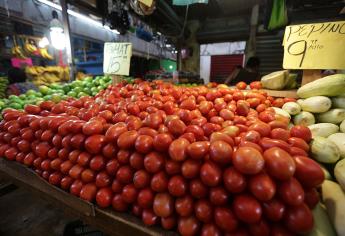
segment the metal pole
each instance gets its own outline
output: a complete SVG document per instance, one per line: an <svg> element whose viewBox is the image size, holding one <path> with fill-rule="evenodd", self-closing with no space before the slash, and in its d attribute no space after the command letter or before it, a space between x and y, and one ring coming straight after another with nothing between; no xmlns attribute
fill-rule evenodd
<svg viewBox="0 0 345 236"><path fill-rule="evenodd" d="M73 80L74 78L74 70L73 53L72 49L70 31L70 27L68 15L67 10L67 4L66 0L60 0L60 2L62 9L62 18L64 31L65 37L66 46L67 62L70 68L70 80Z"/></svg>

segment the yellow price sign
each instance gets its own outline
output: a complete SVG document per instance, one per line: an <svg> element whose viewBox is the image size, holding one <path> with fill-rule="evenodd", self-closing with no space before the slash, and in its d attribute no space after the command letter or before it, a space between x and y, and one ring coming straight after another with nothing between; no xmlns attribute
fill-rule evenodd
<svg viewBox="0 0 345 236"><path fill-rule="evenodd" d="M146 6L151 7L153 2L153 0L139 0L139 2L140 2L146 5Z"/></svg>
<svg viewBox="0 0 345 236"><path fill-rule="evenodd" d="M283 43L284 49L284 53L283 68L288 69L345 69L345 21L339 21L337 22L331 22L308 24L286 26Z"/></svg>
<svg viewBox="0 0 345 236"><path fill-rule="evenodd" d="M105 43L104 48L104 53L103 72L106 74L125 75L129 75L130 64L132 53L132 44L130 43Z"/></svg>

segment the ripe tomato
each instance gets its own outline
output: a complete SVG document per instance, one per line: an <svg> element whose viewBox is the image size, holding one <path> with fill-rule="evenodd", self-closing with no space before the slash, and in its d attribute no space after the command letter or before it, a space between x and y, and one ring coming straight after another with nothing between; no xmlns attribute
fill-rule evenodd
<svg viewBox="0 0 345 236"><path fill-rule="evenodd" d="M182 161L186 159L187 157L187 148L190 143L187 139L183 138L178 138L171 143L169 147L169 154L171 159L175 161Z"/></svg>
<svg viewBox="0 0 345 236"><path fill-rule="evenodd" d="M161 220L161 225L164 229L171 230L176 226L177 222L176 216L172 215L173 216L166 217L162 217Z"/></svg>
<svg viewBox="0 0 345 236"><path fill-rule="evenodd" d="M117 144L120 149L129 149L133 147L134 147L135 142L138 136L138 132L135 130L130 130L132 131L127 131L123 133L119 136L117 140Z"/></svg>
<svg viewBox="0 0 345 236"><path fill-rule="evenodd" d="M187 148L187 152L189 156L193 159L201 159L208 153L209 149L209 142L205 141L198 141L200 142L195 142L188 145Z"/></svg>
<svg viewBox="0 0 345 236"><path fill-rule="evenodd" d="M217 226L222 230L226 232L233 232L238 226L238 221L236 217L232 211L228 208L222 207L216 207L214 210L214 221Z"/></svg>
<svg viewBox="0 0 345 236"><path fill-rule="evenodd" d="M237 88L241 90L242 90L246 89L247 85L246 83L241 81L242 82L238 82L236 85Z"/></svg>
<svg viewBox="0 0 345 236"><path fill-rule="evenodd" d="M145 209L150 208L152 207L154 198L154 194L152 190L148 188L143 188L145 189L140 190L138 194L137 202L139 206Z"/></svg>
<svg viewBox="0 0 345 236"><path fill-rule="evenodd" d="M186 217L180 217L178 221L178 230L180 234L184 236L191 235L196 235L199 230L200 226L199 221L193 216L190 216Z"/></svg>
<svg viewBox="0 0 345 236"><path fill-rule="evenodd" d="M70 189L70 193L76 196L79 196L81 190L83 186L83 184L81 180L77 179L71 184Z"/></svg>
<svg viewBox="0 0 345 236"><path fill-rule="evenodd" d="M264 157L266 169L267 173L271 176L279 180L288 180L294 175L296 167L295 163L291 156L285 151L284 150L277 147L272 147L264 152Z"/></svg>
<svg viewBox="0 0 345 236"><path fill-rule="evenodd" d="M150 186L151 184L151 189L156 192L163 192L167 190L168 186L168 178L165 172L161 171L153 175L151 181Z"/></svg>
<svg viewBox="0 0 345 236"><path fill-rule="evenodd" d="M138 152L143 153L145 154L150 152L153 148L153 138L151 136L145 135L139 135L136 140L135 143L135 148Z"/></svg>
<svg viewBox="0 0 345 236"><path fill-rule="evenodd" d="M128 207L128 205L123 199L121 195L122 194L115 194L112 200L112 205L113 209L117 211L122 212L126 211Z"/></svg>
<svg viewBox="0 0 345 236"><path fill-rule="evenodd" d="M201 166L200 173L200 177L202 182L206 185L210 187L212 187L216 186L220 183L221 179L222 172L220 168L215 164L211 162L206 162Z"/></svg>
<svg viewBox="0 0 345 236"><path fill-rule="evenodd" d="M153 145L156 150L159 151L164 152L162 151L167 151L172 141L173 141L171 135L170 135L166 133L160 133L155 136L153 140Z"/></svg>
<svg viewBox="0 0 345 236"><path fill-rule="evenodd" d="M279 139L285 141L287 141L290 137L290 132L288 130L281 128L275 128L273 129L272 130L270 136L273 139Z"/></svg>
<svg viewBox="0 0 345 236"><path fill-rule="evenodd" d="M133 184L129 184L123 187L121 195L123 200L127 203L132 203L136 201L137 199L138 191Z"/></svg>
<svg viewBox="0 0 345 236"><path fill-rule="evenodd" d="M282 140L277 139L273 139L267 138L265 137L259 141L259 145L265 150L274 147L278 147L282 149L287 152L290 152L290 148L289 144Z"/></svg>
<svg viewBox="0 0 345 236"><path fill-rule="evenodd" d="M270 221L277 222L281 220L283 218L285 210L285 206L282 201L274 198L271 201L265 202L262 204L263 208L263 212L265 217L269 219Z"/></svg>
<svg viewBox="0 0 345 236"><path fill-rule="evenodd" d="M227 142L219 140L220 141L217 141L211 142L210 149L209 153L211 160L219 164L224 165L231 163L231 158L233 150L232 148Z"/></svg>
<svg viewBox="0 0 345 236"><path fill-rule="evenodd" d="M264 167L265 162L260 152L255 149L256 148L246 147L240 147L234 152L232 160L234 167L240 172L244 174L256 174L260 172Z"/></svg>
<svg viewBox="0 0 345 236"><path fill-rule="evenodd" d="M95 183L98 188L101 188L109 186L111 182L112 181L110 177L107 173L106 171L103 171L99 172L96 176Z"/></svg>
<svg viewBox="0 0 345 236"><path fill-rule="evenodd" d="M254 81L249 84L249 85L251 89L262 89L262 85L260 81Z"/></svg>
<svg viewBox="0 0 345 236"><path fill-rule="evenodd" d="M97 191L96 198L96 202L99 207L104 208L109 207L111 205L113 197L113 193L111 189L112 188L105 187L107 188L102 188Z"/></svg>
<svg viewBox="0 0 345 236"><path fill-rule="evenodd" d="M324 173L319 164L317 163L313 160L307 157L303 156L296 156L295 155L294 160L296 164L296 169L295 176L303 186L308 187L306 188L311 188L319 186L324 180L325 178Z"/></svg>
<svg viewBox="0 0 345 236"><path fill-rule="evenodd" d="M144 170L139 170L134 173L133 182L135 187L139 189L141 189L147 187L150 183L150 177L149 173Z"/></svg>
<svg viewBox="0 0 345 236"><path fill-rule="evenodd" d="M253 197L249 195L243 194L239 195L237 195L234 199L233 204L233 208L236 215L240 220L246 223L256 223L260 221L262 213L262 209L260 203Z"/></svg>
<svg viewBox="0 0 345 236"><path fill-rule="evenodd" d="M226 204L228 200L228 195L224 188L220 187L214 187L210 189L209 198L211 203L216 206L221 206Z"/></svg>
<svg viewBox="0 0 345 236"><path fill-rule="evenodd" d="M270 176L264 173L260 173L256 175L251 177L249 181L249 188L251 192L258 200L263 201L268 201L272 199L276 192L276 185L274 181L270 178Z"/></svg>
<svg viewBox="0 0 345 236"><path fill-rule="evenodd" d="M117 179L123 184L127 184L131 183L131 182L133 178L133 171L131 167L129 166L121 166L118 170L116 174L116 179Z"/></svg>
<svg viewBox="0 0 345 236"><path fill-rule="evenodd" d="M287 204L292 206L296 206L301 204L304 200L304 191L302 187L299 182L294 178L292 178L288 180L281 183L278 187L278 192L281 199Z"/></svg>
<svg viewBox="0 0 345 236"><path fill-rule="evenodd" d="M292 206L288 208L287 209L285 217L285 224L288 229L297 234L305 234L311 231L313 227L314 223L313 216L309 208L304 204L301 204L297 206Z"/></svg>
<svg viewBox="0 0 345 236"><path fill-rule="evenodd" d="M155 197L153 203L153 210L155 214L156 215L160 217L169 217L174 211L174 201L172 197L167 193L157 193Z"/></svg>
<svg viewBox="0 0 345 236"><path fill-rule="evenodd" d="M180 197L185 195L187 191L188 187L186 182L183 177L179 175L175 175L169 179L168 186L168 190L171 195L175 197Z"/></svg>
<svg viewBox="0 0 345 236"><path fill-rule="evenodd" d="M105 143L105 137L106 136L97 134L95 135L89 136L85 141L85 147L88 152L92 154L96 154L100 153L101 150Z"/></svg>
<svg viewBox="0 0 345 236"><path fill-rule="evenodd" d="M208 188L204 185L200 179L194 179L190 181L189 186L189 190L191 195L195 198L200 199L206 197L208 193Z"/></svg>
<svg viewBox="0 0 345 236"><path fill-rule="evenodd" d="M69 176L66 176L62 178L60 182L60 185L63 190L68 190L72 184L74 180L74 179Z"/></svg>
<svg viewBox="0 0 345 236"><path fill-rule="evenodd" d="M311 132L308 127L303 126L299 125L295 126L293 126L290 131L291 136L294 137L300 138L307 142L308 143L312 139L312 135Z"/></svg>
<svg viewBox="0 0 345 236"><path fill-rule="evenodd" d="M303 139L295 137L292 137L287 140L287 142L293 147L297 147L302 149L307 152L309 151L309 147L308 143L303 140Z"/></svg>
<svg viewBox="0 0 345 236"><path fill-rule="evenodd" d="M266 137L270 135L271 129L269 125L263 122L259 122L255 123L248 128L249 130L253 130L259 132L262 137Z"/></svg>
<svg viewBox="0 0 345 236"><path fill-rule="evenodd" d="M221 232L217 226L211 223L212 224L204 224L201 230L201 236L220 236L222 235Z"/></svg>

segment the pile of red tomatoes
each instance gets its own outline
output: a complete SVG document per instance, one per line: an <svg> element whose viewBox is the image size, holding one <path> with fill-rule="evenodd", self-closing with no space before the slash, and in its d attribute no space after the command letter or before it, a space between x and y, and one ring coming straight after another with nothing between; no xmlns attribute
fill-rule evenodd
<svg viewBox="0 0 345 236"><path fill-rule="evenodd" d="M129 211L141 218L145 225L161 225L164 229L175 230L182 235L273 235L294 235L309 232L314 225L311 210L317 203L319 199L316 189L324 179L324 174L318 164L308 157L311 134L308 128L299 126L288 129L289 119L275 114L271 106L284 104L284 99L276 100L259 91L232 89L222 86L215 88L200 87L184 88L156 81L152 83L144 82L111 86L94 97L85 97L58 102L44 101L39 106L27 105L24 112L7 108L3 113L3 119L0 123L0 157L19 162L33 169L46 180L80 198L95 203L102 208L112 207L115 211Z"/></svg>

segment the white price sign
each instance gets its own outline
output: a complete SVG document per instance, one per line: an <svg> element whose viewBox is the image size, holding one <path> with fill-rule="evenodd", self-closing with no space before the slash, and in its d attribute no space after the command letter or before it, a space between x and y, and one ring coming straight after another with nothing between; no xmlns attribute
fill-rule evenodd
<svg viewBox="0 0 345 236"><path fill-rule="evenodd" d="M129 76L130 62L132 54L132 44L130 43L105 43L104 48L104 55L103 72L106 74L125 75Z"/></svg>

